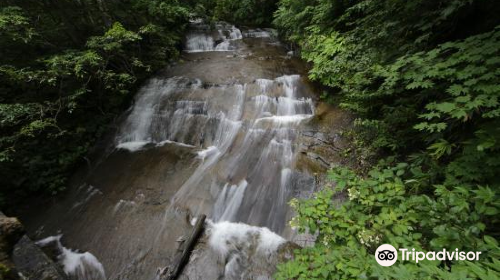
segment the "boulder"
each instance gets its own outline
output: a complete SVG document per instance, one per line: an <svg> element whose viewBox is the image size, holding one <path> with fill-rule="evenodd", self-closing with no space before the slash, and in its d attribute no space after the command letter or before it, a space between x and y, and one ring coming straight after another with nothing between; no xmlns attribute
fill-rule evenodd
<svg viewBox="0 0 500 280"><path fill-rule="evenodd" d="M25 278L32 280L66 280L67 278L61 268L40 249L31 239L24 235L14 248L13 259L17 269Z"/></svg>
<svg viewBox="0 0 500 280"><path fill-rule="evenodd" d="M56 263L45 254L29 237L25 235L25 230L20 221L16 218L6 216L0 212L0 280L17 280L21 279L20 274L25 278L22 279L37 280L66 280L65 275Z"/></svg>
<svg viewBox="0 0 500 280"><path fill-rule="evenodd" d="M17 218L6 217L3 213L0 212L0 279L10 280L19 279L19 277L14 264L12 261L12 253L15 245L25 232L24 228Z"/></svg>

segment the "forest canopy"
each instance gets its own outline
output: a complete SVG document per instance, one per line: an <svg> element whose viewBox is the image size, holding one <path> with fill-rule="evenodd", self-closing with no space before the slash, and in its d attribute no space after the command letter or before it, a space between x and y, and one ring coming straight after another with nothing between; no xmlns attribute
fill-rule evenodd
<svg viewBox="0 0 500 280"><path fill-rule="evenodd" d="M69 175L77 165L83 163L88 151L103 134L109 124L126 107L138 84L177 56L182 35L189 18L189 9L175 0L159 1L140 0L136 1L96 1L92 0L24 1L3 0L0 9L0 136L0 174L1 182L0 205L7 206L14 204L17 199L32 194L55 194L64 189Z"/></svg>

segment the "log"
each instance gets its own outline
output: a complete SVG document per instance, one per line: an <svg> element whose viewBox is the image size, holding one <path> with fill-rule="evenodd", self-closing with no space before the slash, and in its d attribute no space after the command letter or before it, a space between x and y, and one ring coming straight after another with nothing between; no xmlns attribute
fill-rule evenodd
<svg viewBox="0 0 500 280"><path fill-rule="evenodd" d="M206 219L206 215L201 215L197 220L195 225L188 239L184 242L182 251L174 256L174 259L170 266L166 269L163 272L160 276L160 279L165 280L175 280L180 274L185 265L188 263L190 255L200 236L204 228L204 224Z"/></svg>

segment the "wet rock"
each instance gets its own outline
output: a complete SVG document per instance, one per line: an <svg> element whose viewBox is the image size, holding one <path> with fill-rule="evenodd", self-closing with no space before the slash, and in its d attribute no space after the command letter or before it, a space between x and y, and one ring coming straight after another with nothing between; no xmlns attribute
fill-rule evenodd
<svg viewBox="0 0 500 280"><path fill-rule="evenodd" d="M17 218L6 217L3 213L0 212L0 279L10 280L19 279L15 266L12 261L12 252L15 245L24 233L24 228Z"/></svg>
<svg viewBox="0 0 500 280"><path fill-rule="evenodd" d="M64 273L54 261L53 261L31 240L25 235L21 239L15 246L13 254L13 260L18 271L26 278L30 280L66 280L67 278Z"/></svg>
<svg viewBox="0 0 500 280"><path fill-rule="evenodd" d="M284 60L285 48L268 44L272 39L248 38L241 40L226 39L216 51L214 44L219 38L205 25L188 36L193 48L182 54L184 61L146 83L111 141L114 150L115 144L147 144L134 151L119 149L105 155L88 176L76 180L78 185L84 180L99 187L104 193L87 200L73 190L48 210L32 211L29 216L34 230L44 224L46 234L53 234L61 230L70 245L93 253L105 266L108 279L152 279L158 267L167 266L178 248L176 239L187 232L189 225L180 209L190 212L194 215L216 213L214 209L223 209L219 213L230 213L234 220L264 226L286 238L294 235L287 223L294 213L287 204L292 197L305 197L318 185L316 174L325 170L325 165L302 155L300 145L329 162L335 162L338 154L320 141L301 136L299 132L305 128L328 135L329 131L338 131L338 119L343 113L319 106L316 111L313 101L316 97L314 86L307 81L307 66L296 59ZM196 249L183 277L191 279L269 279L274 272L280 253L263 256L257 252L256 233L250 233L246 242L236 242L227 255L221 255L209 246L207 237ZM247 191L241 192L244 197L233 195L231 201L217 198L245 184L249 185ZM247 55L247 59L226 59L228 54ZM87 201L78 208L73 205L82 201ZM145 195L135 199L138 190ZM166 140L179 143L162 144Z"/></svg>
<svg viewBox="0 0 500 280"><path fill-rule="evenodd" d="M17 218L7 217L2 213L0 211L0 261L4 262L5 260L9 259L12 253L14 246L17 242L23 236L24 232L24 228Z"/></svg>
<svg viewBox="0 0 500 280"><path fill-rule="evenodd" d="M292 259L294 250L301 247L296 244L291 242L287 242L280 246L276 254L268 258L254 256L256 248L252 247L247 248L249 255L243 255L235 254L225 259L221 257L207 245L205 238L196 248L192 255L189 263L179 278L179 280L208 279L234 280L239 279L273 279L273 275L276 271L276 266L280 263Z"/></svg>
<svg viewBox="0 0 500 280"><path fill-rule="evenodd" d="M322 157L317 154L316 154L312 152L303 152L307 157L314 161L315 161L326 168L329 168L330 166L330 165L327 160L326 160Z"/></svg>
<svg viewBox="0 0 500 280"><path fill-rule="evenodd" d="M224 222L222 223L209 225L209 228L199 241L192 253L189 262L180 276L178 280L209 279L231 280L242 279L273 279L272 277L276 270L276 266L280 263L292 259L294 250L301 247L294 243L286 241L265 228L254 227L242 224Z"/></svg>
<svg viewBox="0 0 500 280"><path fill-rule="evenodd" d="M23 275L23 279L36 280L63 280L67 279L64 274L56 264L31 240L26 236L24 228L17 218L6 217L3 213L0 212L0 279L5 280L14 280L21 279L19 275Z"/></svg>
<svg viewBox="0 0 500 280"><path fill-rule="evenodd" d="M315 116L309 124L309 129L301 132L298 142L300 142L299 151L299 155L297 159L297 165L300 170L304 170L314 174L325 174L325 171L335 166L342 165L349 165L350 158L345 156L345 151L350 145L346 137L342 137L341 132L351 127L353 117L336 107L325 102L319 102L316 108ZM328 182L326 176L322 175L318 179L320 185Z"/></svg>

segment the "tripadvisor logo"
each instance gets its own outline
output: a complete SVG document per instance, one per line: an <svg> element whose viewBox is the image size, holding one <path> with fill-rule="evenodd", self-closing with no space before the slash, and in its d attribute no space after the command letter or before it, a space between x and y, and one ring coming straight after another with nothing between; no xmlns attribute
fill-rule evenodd
<svg viewBox="0 0 500 280"><path fill-rule="evenodd" d="M376 250L375 254L375 258L378 263L382 266L390 266L394 264L397 261L398 257L398 253L396 249L391 245L389 244L384 244L380 246Z"/></svg>
<svg viewBox="0 0 500 280"><path fill-rule="evenodd" d="M447 251L445 248L441 251L436 252L432 251L426 253L421 251L417 251L413 248L412 250L405 249L405 248L397 250L396 248L389 244L383 244L378 247L375 253L375 258L378 264L382 266L390 266L394 264L398 259L398 250L401 255L400 261L414 261L417 263L423 260L450 260L460 261L469 260L467 261L479 260L479 256L482 252L467 252L459 251L456 249L453 251Z"/></svg>

